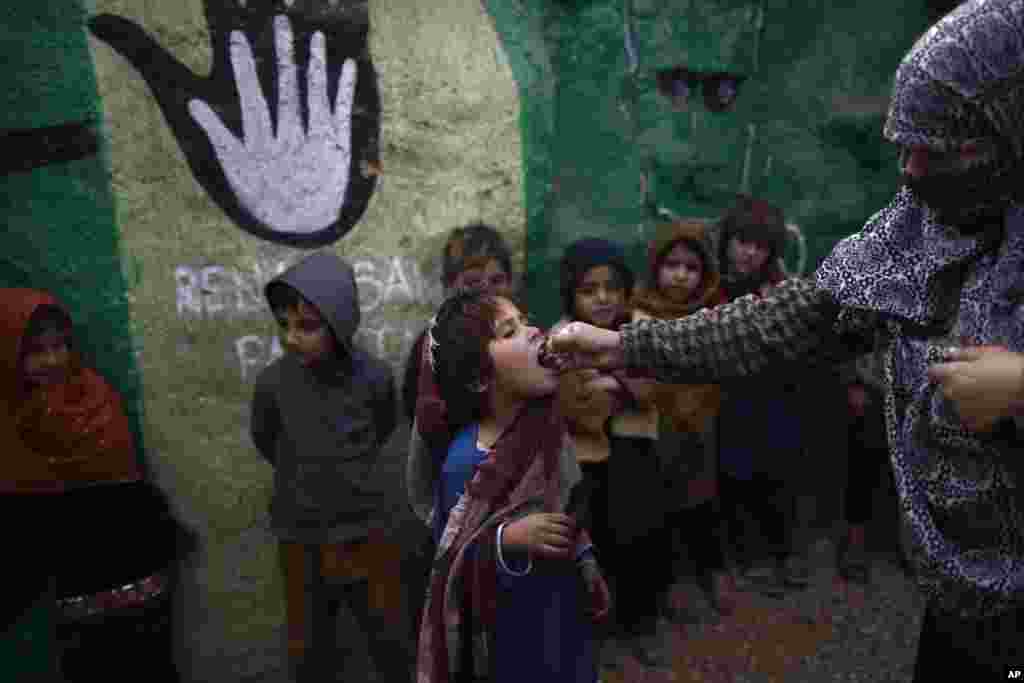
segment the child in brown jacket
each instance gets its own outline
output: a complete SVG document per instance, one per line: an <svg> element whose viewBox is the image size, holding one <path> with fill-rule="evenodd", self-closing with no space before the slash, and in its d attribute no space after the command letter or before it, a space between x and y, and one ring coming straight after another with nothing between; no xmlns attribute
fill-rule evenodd
<svg viewBox="0 0 1024 683"><path fill-rule="evenodd" d="M659 449L669 488L667 499L673 503L666 511L666 530L687 544L698 573L698 579L718 611L729 612L734 608L734 584L726 570L717 505L717 485L713 422L720 406L720 391L717 385L672 385L658 383L653 398L659 412ZM696 220L681 220L660 226L648 247L649 273L646 283L634 295L632 304L638 314L657 319L681 318L701 309L715 306L724 300L714 254L704 223ZM676 594L669 612L676 617L681 596Z"/></svg>

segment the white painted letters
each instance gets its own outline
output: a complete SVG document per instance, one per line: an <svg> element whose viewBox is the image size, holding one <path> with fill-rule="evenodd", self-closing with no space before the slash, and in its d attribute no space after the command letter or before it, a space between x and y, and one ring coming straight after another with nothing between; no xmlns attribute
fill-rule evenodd
<svg viewBox="0 0 1024 683"><path fill-rule="evenodd" d="M416 261L408 257L371 255L352 261L358 287L363 320L355 341L378 357L400 367L428 317L389 314L388 306L421 303L428 307L437 306L442 294L436 275L425 277ZM177 314L182 318L211 320L241 319L266 320L269 314L263 291L265 284L289 267L285 261L256 262L247 270L216 265L180 265L174 270ZM246 334L234 340L232 355L236 358L243 381L250 381L268 364L283 354L279 336L263 334Z"/></svg>

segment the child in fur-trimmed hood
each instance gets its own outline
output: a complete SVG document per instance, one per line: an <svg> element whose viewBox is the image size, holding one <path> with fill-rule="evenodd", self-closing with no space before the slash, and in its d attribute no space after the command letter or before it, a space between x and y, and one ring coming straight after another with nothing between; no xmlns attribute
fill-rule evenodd
<svg viewBox="0 0 1024 683"><path fill-rule="evenodd" d="M721 536L717 495L716 458L713 429L720 405L719 385L707 384L676 385L657 383L653 398L659 411L658 448L669 488L668 500L677 502L667 510L667 531L669 535L685 529L685 542L696 562L699 582L709 594L715 607L724 612L731 612L735 607L734 586L726 568ZM721 303L725 298L709 231L702 220L678 220L660 226L648 246L648 278L634 296L631 304L639 315L664 320L680 318ZM679 598L672 594L670 614L677 613Z"/></svg>

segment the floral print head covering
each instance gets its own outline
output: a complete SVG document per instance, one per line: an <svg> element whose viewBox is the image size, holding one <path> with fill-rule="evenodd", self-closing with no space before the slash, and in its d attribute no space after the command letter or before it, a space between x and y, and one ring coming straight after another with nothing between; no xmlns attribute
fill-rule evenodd
<svg viewBox="0 0 1024 683"><path fill-rule="evenodd" d="M938 154L957 150L961 144L995 142L977 164L956 171L957 201L980 221L963 225L946 222L927 191L904 185L890 204L870 219L862 231L842 241L818 269L815 281L845 307L880 312L887 321L885 350L886 416L892 463L914 561L923 591L939 609L966 617L987 616L1024 605L1024 464L1020 457L1020 434L1007 440L1006 433L976 434L963 427L955 408L927 378L928 366L943 359L943 350L951 344L999 344L1024 353L1024 208L1019 204L1013 186L1022 184L1021 161L1024 151L1024 0L976 0L964 3L923 34L899 66L884 134L888 140L904 146L925 146Z"/></svg>

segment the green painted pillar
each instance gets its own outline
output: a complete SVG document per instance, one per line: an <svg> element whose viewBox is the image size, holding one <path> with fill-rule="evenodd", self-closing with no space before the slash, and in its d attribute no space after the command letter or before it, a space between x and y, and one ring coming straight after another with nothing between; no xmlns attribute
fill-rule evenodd
<svg viewBox="0 0 1024 683"><path fill-rule="evenodd" d="M8 3L0 29L0 57L5 65L0 80L0 128L5 158L0 164L0 213L4 226L4 241L0 256L0 286L47 289L65 303L76 325L76 342L94 367L121 392L142 453L139 408L139 387L109 174L102 137L100 105L93 65L85 30L86 12L79 2L61 0ZM35 603L5 635L0 648L0 678L7 680L37 680L31 676L53 676L56 669L53 599L48 594Z"/></svg>

